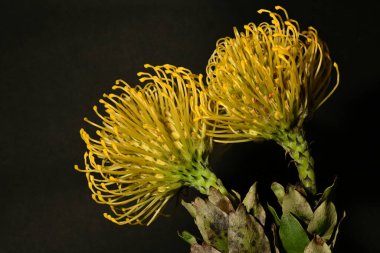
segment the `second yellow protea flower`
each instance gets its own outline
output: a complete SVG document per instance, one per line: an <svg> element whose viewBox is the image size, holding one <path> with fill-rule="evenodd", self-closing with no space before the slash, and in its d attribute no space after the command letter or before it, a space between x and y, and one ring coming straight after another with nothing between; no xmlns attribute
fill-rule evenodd
<svg viewBox="0 0 380 253"><path fill-rule="evenodd" d="M104 214L107 219L119 224L149 224L154 220L171 197L183 186L192 186L206 195L212 186L227 194L220 181L208 168L208 154L211 148L212 142L206 135L206 124L200 121L194 121L196 111L199 101L199 84L203 76L192 74L188 69L167 65L154 67L146 64L145 67L151 69L154 73L139 73L140 80L145 86L132 88L121 80L117 81L113 89L122 93L105 95L100 101L105 107L105 117L94 107L95 111L102 120L102 124L97 124L86 119L91 124L97 128L97 138L91 138L82 128L81 135L87 146L88 152L85 153L85 167L82 171L76 166L78 170L86 173L89 187L93 193L92 197L96 202L109 205L112 210L112 214Z"/></svg>
<svg viewBox="0 0 380 253"><path fill-rule="evenodd" d="M234 28L235 38L226 38L220 39L207 67L207 81L208 85L206 93L211 100L205 100L204 109L204 120L214 128L208 134L220 142L238 142L254 140L272 139L278 142L287 149L298 163L305 167L312 167L312 161L299 161L293 156L299 156L299 151L296 155L289 145L305 149L303 137L302 124L308 118L327 100L337 87L339 80L338 66L331 60L327 47L319 38L316 30L311 27L305 31L301 31L297 22L289 18L286 11L277 5L276 9L284 11L285 19L277 13L261 9L258 13L267 12L272 19L270 24L265 22L257 26L253 22L244 27L245 31L241 32ZM304 178L308 177L311 181L315 180L313 172L300 171ZM335 67L337 74L337 82L332 82L330 77ZM313 192L315 185L309 185Z"/></svg>

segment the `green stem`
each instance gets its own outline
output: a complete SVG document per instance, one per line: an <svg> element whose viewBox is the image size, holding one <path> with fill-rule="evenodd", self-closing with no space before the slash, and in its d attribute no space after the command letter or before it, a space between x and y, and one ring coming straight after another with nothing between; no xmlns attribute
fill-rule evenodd
<svg viewBox="0 0 380 253"><path fill-rule="evenodd" d="M316 185L314 169L314 159L310 154L308 142L304 139L304 130L296 128L289 131L285 131L281 134L275 139L285 150L292 158L296 164L298 172L299 178L306 189L313 194L317 193Z"/></svg>
<svg viewBox="0 0 380 253"><path fill-rule="evenodd" d="M186 173L181 177L185 180L185 185L193 187L199 191L200 193L208 195L210 187L213 187L219 191L225 196L230 197L230 194L223 185L220 179L218 179L214 173L210 170L208 168L207 162L194 161L191 167L186 169Z"/></svg>

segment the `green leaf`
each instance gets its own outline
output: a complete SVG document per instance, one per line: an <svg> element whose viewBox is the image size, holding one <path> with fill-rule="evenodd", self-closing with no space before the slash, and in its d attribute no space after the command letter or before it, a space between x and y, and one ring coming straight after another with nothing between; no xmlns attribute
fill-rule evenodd
<svg viewBox="0 0 380 253"><path fill-rule="evenodd" d="M267 204L268 210L269 210L273 217L276 225L279 226L280 224L280 219L275 209L268 203Z"/></svg>
<svg viewBox="0 0 380 253"><path fill-rule="evenodd" d="M303 253L305 248L309 243L309 239L306 232L301 225L297 219L290 213L284 213L281 218L279 232L280 239L284 248L287 253Z"/></svg>
<svg viewBox="0 0 380 253"><path fill-rule="evenodd" d="M335 194L337 179L338 178L335 178L333 184L325 189L322 195L317 204L318 205L324 201L332 201Z"/></svg>
<svg viewBox="0 0 380 253"><path fill-rule="evenodd" d="M186 231L182 231L181 233L178 233L179 237L183 239L185 241L191 245L196 244L197 242L196 238L190 233Z"/></svg>
<svg viewBox="0 0 380 253"><path fill-rule="evenodd" d="M257 186L257 182L255 182L250 188L248 192L244 198L242 203L243 203L246 208L247 212L249 213L253 208L253 207L257 201L256 196Z"/></svg>
<svg viewBox="0 0 380 253"><path fill-rule="evenodd" d="M262 225L266 224L265 223L266 216L265 211L261 204L260 204L257 192L257 182L255 182L250 188L248 192L243 201L244 206L245 206L248 213L252 212L255 218L259 220Z"/></svg>
<svg viewBox="0 0 380 253"><path fill-rule="evenodd" d="M181 203L187 210L194 219L196 215L196 210L194 206L193 205L193 204L185 202L186 201L182 200Z"/></svg>
<svg viewBox="0 0 380 253"><path fill-rule="evenodd" d="M334 236L331 243L330 247L333 248L335 247L335 245L337 237L341 223L344 219L346 216L346 212L344 211L342 216L339 221L335 229Z"/></svg>
<svg viewBox="0 0 380 253"><path fill-rule="evenodd" d="M237 210L229 215L228 243L228 253L254 253L258 252L263 253L270 253L270 246L269 241L265 234L264 229L260 223L252 216L247 213L245 206L240 205Z"/></svg>
<svg viewBox="0 0 380 253"><path fill-rule="evenodd" d="M317 235L307 246L304 251L304 253L331 253L331 250L329 246L324 242L322 238L321 238Z"/></svg>
<svg viewBox="0 0 380 253"><path fill-rule="evenodd" d="M282 205L283 198L285 195L285 188L280 184L276 182L274 182L271 184L271 188L277 198L280 205Z"/></svg>
<svg viewBox="0 0 380 253"><path fill-rule="evenodd" d="M208 244L212 246L220 251L225 252L228 250L228 241L227 237L228 225L228 215L209 201L205 201L200 198L196 198L192 205L195 207L196 213L195 218L195 222L201 234L204 241Z"/></svg>
<svg viewBox="0 0 380 253"><path fill-rule="evenodd" d="M313 215L313 212L311 207L304 196L298 191L296 190L294 186L289 186L287 190L287 192L283 198L282 207L283 213L292 213L298 218L307 224L308 224L311 219Z"/></svg>
<svg viewBox="0 0 380 253"><path fill-rule="evenodd" d="M315 211L312 219L309 224L307 228L307 230L310 234L314 234L318 235L324 239L326 241L328 241L331 237L334 231L335 227L337 223L337 214L335 206L332 202L328 201L324 201Z"/></svg>
<svg viewBox="0 0 380 253"><path fill-rule="evenodd" d="M236 191L232 189L231 188L232 193L236 196L233 197L236 197L239 202L241 201L241 197L239 193Z"/></svg>

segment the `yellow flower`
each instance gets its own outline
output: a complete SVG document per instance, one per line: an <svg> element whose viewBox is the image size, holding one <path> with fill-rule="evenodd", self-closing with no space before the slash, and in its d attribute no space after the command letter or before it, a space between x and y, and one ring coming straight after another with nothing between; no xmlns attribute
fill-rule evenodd
<svg viewBox="0 0 380 253"><path fill-rule="evenodd" d="M206 70L208 87L204 88L206 98L202 98L203 120L211 127L208 133L215 141L228 143L268 139L274 140L281 145L292 157L296 163L300 178L305 187L312 193L316 193L316 186L314 172L314 162L309 153L308 145L304 138L302 127L304 120L310 118L315 111L332 95L339 83L339 72L337 64L331 60L327 46L318 36L317 31L311 27L301 32L297 21L290 19L285 9L276 5L276 10L283 10L284 17L277 13L266 10L259 10L259 13L267 12L271 18L271 23L262 23L257 26L253 23L244 26L245 31L240 33L234 28L235 38L222 38L217 43L216 49L210 59ZM335 68L337 79L335 83L331 80L332 73Z"/></svg>
<svg viewBox="0 0 380 253"><path fill-rule="evenodd" d="M81 170L76 165L76 169L86 173L88 184L94 200L99 203L109 205L111 209L111 214L103 214L106 218L118 224L149 224L158 216L162 209L172 196L183 186L193 186L202 193L207 194L211 186L227 193L221 183L211 171L207 169L208 153L211 149L212 142L206 135L206 125L200 121L194 121L199 100L199 86L203 76L193 74L187 69L170 65L156 66L144 65L154 73L138 73L140 81L145 86L132 88L122 80L117 80L113 89L121 93L105 95L99 102L104 105L105 117L101 114L95 105L94 110L103 122L100 124L84 119L97 128L97 138L91 138L85 130L81 129L80 133L87 146L88 151L84 154L85 168Z"/></svg>
<svg viewBox="0 0 380 253"><path fill-rule="evenodd" d="M218 41L216 48L209 61L207 68L207 80L208 86L207 95L220 107L216 110L212 110L209 104L205 106L205 121L216 128L208 134L220 142L237 142L264 139L275 139L280 131L287 131L295 127L301 127L305 119L310 117L330 96L338 86L339 80L339 74L337 64L332 62L326 44L322 42L314 28L310 27L305 31L301 31L297 22L289 18L287 12L281 7L277 6L276 9L284 11L285 19L279 14L265 10L259 10L259 13L268 12L271 18L271 23L262 23L257 26L253 23L244 26L245 31L240 33L234 28L235 38L223 38ZM330 78L334 67L337 73L337 82L333 83Z"/></svg>

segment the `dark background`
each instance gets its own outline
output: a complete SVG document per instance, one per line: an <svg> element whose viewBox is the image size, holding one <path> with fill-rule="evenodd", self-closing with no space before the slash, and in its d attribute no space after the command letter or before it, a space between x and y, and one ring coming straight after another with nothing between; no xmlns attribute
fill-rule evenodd
<svg viewBox="0 0 380 253"><path fill-rule="evenodd" d="M320 188L326 187L338 175L339 182L336 203L340 212L345 209L349 216L343 223L335 252L379 252L380 202L378 195L379 146L379 58L379 9L375 1L363 0L352 4L347 1L224 1L220 0L178 1L171 0L155 1L104 1L96 0L36 1L22 2L17 0L0 2L0 173L0 252L113 252L189 252L189 246L177 237L177 232L184 229L195 231L192 220L176 199L166 208L171 218L160 218L149 227L115 225L101 216L108 209L93 202L84 176L73 169L74 164L83 165L84 145L79 135L79 128L88 126L83 122L84 115L95 119L92 109L104 92L109 93L115 79L122 78L132 85L138 81L135 73L142 70L145 63L156 65L168 63L189 68L197 73L204 73L205 66L218 38L232 35L232 26L240 28L251 20L257 23L269 20L266 15L259 15L256 11L261 8L273 9L279 3L287 9L291 17L299 21L302 27L314 26L329 46L332 57L340 66L342 85L306 126L308 139L312 142L311 149L316 161L317 178ZM268 192L271 181L294 182L295 172L280 147L271 142L237 144L228 149L217 145L212 160L214 169L227 187L245 193L254 181L259 180L263 199L272 197Z"/></svg>

